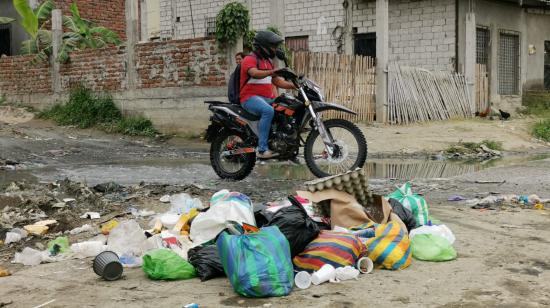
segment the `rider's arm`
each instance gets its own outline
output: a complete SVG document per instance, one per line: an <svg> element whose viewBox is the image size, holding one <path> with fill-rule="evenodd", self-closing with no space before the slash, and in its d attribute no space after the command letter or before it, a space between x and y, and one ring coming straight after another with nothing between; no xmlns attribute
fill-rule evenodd
<svg viewBox="0 0 550 308"><path fill-rule="evenodd" d="M284 80L284 78L280 77L273 77L272 82L275 86L280 87L278 88L288 89L293 90L291 89L296 89L295 85L291 82Z"/></svg>
<svg viewBox="0 0 550 308"><path fill-rule="evenodd" d="M255 67L253 67L248 70L248 75L249 75L253 78L258 79L262 79L266 77L271 76L275 70L261 70Z"/></svg>

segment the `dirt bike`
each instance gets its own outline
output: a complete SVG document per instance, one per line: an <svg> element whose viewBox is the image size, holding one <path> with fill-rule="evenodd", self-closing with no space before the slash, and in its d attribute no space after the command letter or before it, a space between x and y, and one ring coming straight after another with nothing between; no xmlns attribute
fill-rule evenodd
<svg viewBox="0 0 550 308"><path fill-rule="evenodd" d="M367 156L367 142L362 132L354 123L341 119L322 120L322 111L334 110L356 115L354 111L337 104L324 102L324 97L319 86L311 80L298 75L288 68L275 71L276 75L294 83L298 91L297 96L285 93L277 97L272 104L275 111L268 143L270 149L280 155L270 159L286 160L295 159L299 153L300 147L304 147L304 157L308 168L316 177L324 177L363 167ZM210 160L214 170L221 179L241 180L248 176L255 166L259 132L258 126L260 117L246 111L239 105L216 101L205 101L213 115L209 118L211 123L206 131L206 140L211 143L210 152ZM307 139L302 137L308 132Z"/></svg>

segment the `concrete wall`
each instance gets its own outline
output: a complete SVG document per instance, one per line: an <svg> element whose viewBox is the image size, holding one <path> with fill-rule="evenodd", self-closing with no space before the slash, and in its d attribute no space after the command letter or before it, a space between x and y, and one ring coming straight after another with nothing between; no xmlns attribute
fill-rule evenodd
<svg viewBox="0 0 550 308"><path fill-rule="evenodd" d="M212 0L208 1L200 0L181 1L173 0L160 0L160 30L162 39L179 39L200 38L206 36L206 18L216 16L223 6L236 0ZM270 0L241 0L249 9L251 20L251 24L254 29L265 29L270 23Z"/></svg>
<svg viewBox="0 0 550 308"><path fill-rule="evenodd" d="M508 3L503 1L485 0L475 1L474 11L477 25L489 28L491 37L490 42L489 63L488 67L490 83L490 100L496 107L512 111L521 105L521 95L525 90L534 89L539 89L543 87L544 56L544 40L550 40L550 15L545 15L535 10L526 10L521 8L515 3ZM516 95L498 95L498 58L499 34L500 30L518 31L520 38L520 93ZM461 73L464 69L465 47L465 37L464 26L468 5L467 1L460 1L459 10L459 22L458 31L459 38L458 68ZM536 48L536 53L529 56L528 47L532 43Z"/></svg>
<svg viewBox="0 0 550 308"><path fill-rule="evenodd" d="M423 0L419 1L403 0L392 0L389 5L390 27L390 60L434 70L445 70L454 69L456 40L455 33L455 0ZM281 29L286 36L308 36L309 50L319 52L344 52L346 44L354 44L341 35L348 25L342 0L283 0L279 8L284 11ZM161 30L163 38L192 38L193 34L189 2L161 0ZM374 32L376 23L375 13L375 1L367 0L353 0L351 24L357 28L357 33ZM205 36L204 18L208 16L216 16L217 12L229 1L191 1L195 28L195 37ZM268 0L246 0L242 2L251 7L252 27L256 29L262 29L273 23L273 17L277 12ZM173 12L180 17L180 22L170 22L174 19Z"/></svg>
<svg viewBox="0 0 550 308"><path fill-rule="evenodd" d="M550 11L545 14L535 13L529 13L528 10L527 19L527 45L534 45L536 52L531 55L527 55L527 69L525 82L523 86L524 91L527 90L540 90L544 89L544 41L550 41Z"/></svg>
<svg viewBox="0 0 550 308"><path fill-rule="evenodd" d="M21 46L21 42L27 39L28 36L23 27L19 23L20 19L19 15L13 6L13 1L0 1L0 16L5 17L9 17L18 19L16 21L11 23L11 55L19 54Z"/></svg>

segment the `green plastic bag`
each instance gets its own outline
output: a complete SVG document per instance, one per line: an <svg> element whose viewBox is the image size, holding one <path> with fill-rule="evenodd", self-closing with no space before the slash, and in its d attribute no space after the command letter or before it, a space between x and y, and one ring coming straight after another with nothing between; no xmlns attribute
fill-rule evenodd
<svg viewBox="0 0 550 308"><path fill-rule="evenodd" d="M65 236L61 237L58 237L53 240L52 240L47 243L47 247L50 254L54 256L60 253L64 253L68 251L70 251L68 238Z"/></svg>
<svg viewBox="0 0 550 308"><path fill-rule="evenodd" d="M424 225L428 224L429 217L428 206L424 198L417 194L413 194L410 182L408 182L402 186L397 188L398 189L385 197L388 198L393 198L397 200L407 209L411 211L416 221L418 226Z"/></svg>
<svg viewBox="0 0 550 308"><path fill-rule="evenodd" d="M172 250L166 249L157 249L146 253L143 257L143 263L142 268L149 278L155 280L169 280L188 279L196 277L196 271L194 267Z"/></svg>
<svg viewBox="0 0 550 308"><path fill-rule="evenodd" d="M414 258L419 260L426 261L448 261L456 259L457 255L456 251L447 239L441 236L430 234L419 234L414 236L411 240L412 254Z"/></svg>

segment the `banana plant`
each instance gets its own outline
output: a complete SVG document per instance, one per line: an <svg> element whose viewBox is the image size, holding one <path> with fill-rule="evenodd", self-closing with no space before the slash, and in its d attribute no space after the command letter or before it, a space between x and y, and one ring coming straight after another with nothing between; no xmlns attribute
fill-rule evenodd
<svg viewBox="0 0 550 308"><path fill-rule="evenodd" d="M51 31L44 29L44 22L50 18L54 5L53 0L47 0L43 2L34 10L30 7L27 0L13 0L13 4L20 17L20 24L30 37L29 39L22 42L21 53L24 54L36 54L36 55L32 62L42 61L47 59L52 50L51 43ZM15 22L15 18L4 17L0 17L0 24Z"/></svg>
<svg viewBox="0 0 550 308"><path fill-rule="evenodd" d="M60 49L58 60L63 63L68 61L70 52L77 49L96 48L102 48L109 44L120 45L121 41L116 33L116 32L101 26L96 26L91 22L81 17L76 2L70 5L71 16L63 16L63 26L70 31L64 33L63 39L63 43Z"/></svg>

